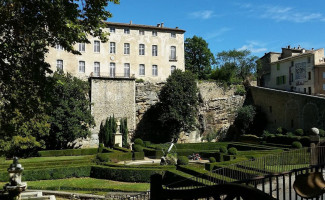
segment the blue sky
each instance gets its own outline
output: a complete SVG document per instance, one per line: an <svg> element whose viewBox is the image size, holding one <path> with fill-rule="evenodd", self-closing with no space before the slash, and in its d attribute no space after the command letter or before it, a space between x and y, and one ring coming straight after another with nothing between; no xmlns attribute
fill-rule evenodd
<svg viewBox="0 0 325 200"><path fill-rule="evenodd" d="M108 9L112 12L113 16L109 21L115 22L128 23L132 20L133 24L155 25L164 21L165 27L177 27L186 30L185 38L191 37L195 35L202 37L209 43L209 47L214 54L224 50L237 49L247 49L251 50L252 54L258 56L263 56L265 52L280 52L282 47L289 45L297 47L299 45L303 48L309 49L314 48L325 48L325 0L312 0L308 1L298 0L230 0L226 1L214 0L120 0L120 5L109 4Z"/></svg>

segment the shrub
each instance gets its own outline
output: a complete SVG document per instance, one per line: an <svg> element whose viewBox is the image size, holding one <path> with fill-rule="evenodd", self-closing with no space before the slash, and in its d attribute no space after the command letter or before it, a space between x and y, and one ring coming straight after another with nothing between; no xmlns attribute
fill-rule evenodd
<svg viewBox="0 0 325 200"><path fill-rule="evenodd" d="M136 152L143 152L143 147L141 145L137 144L135 146L134 144L134 149L132 149Z"/></svg>
<svg viewBox="0 0 325 200"><path fill-rule="evenodd" d="M189 161L187 157L185 156L179 156L177 160L177 165L188 165Z"/></svg>
<svg viewBox="0 0 325 200"><path fill-rule="evenodd" d="M301 137L299 141L303 146L308 146L306 147L310 146L311 140L309 136L304 136L302 137Z"/></svg>
<svg viewBox="0 0 325 200"><path fill-rule="evenodd" d="M133 155L133 159L136 160L143 160L144 159L144 155L145 155L143 151L141 152L134 152Z"/></svg>
<svg viewBox="0 0 325 200"><path fill-rule="evenodd" d="M227 153L227 148L223 146L219 147L220 154L221 153Z"/></svg>
<svg viewBox="0 0 325 200"><path fill-rule="evenodd" d="M304 134L304 133L303 129L296 129L295 131L295 135L299 136L303 136Z"/></svg>
<svg viewBox="0 0 325 200"><path fill-rule="evenodd" d="M134 144L137 145L144 146L143 140L139 138L137 138L134 140Z"/></svg>
<svg viewBox="0 0 325 200"><path fill-rule="evenodd" d="M231 155L237 155L237 149L233 147L228 149L228 154Z"/></svg>
<svg viewBox="0 0 325 200"><path fill-rule="evenodd" d="M102 153L103 152L104 144L103 143L99 143L98 152L98 153Z"/></svg>
<svg viewBox="0 0 325 200"><path fill-rule="evenodd" d="M97 159L101 162L107 162L111 161L112 162L116 162L128 160L132 160L132 154L131 152L127 153L117 152L119 153L105 153L97 154Z"/></svg>
<svg viewBox="0 0 325 200"><path fill-rule="evenodd" d="M139 83L143 83L144 81L144 80L140 78L141 79L136 79L136 81L134 82Z"/></svg>
<svg viewBox="0 0 325 200"><path fill-rule="evenodd" d="M294 137L295 136L292 132L288 132L285 134L289 137Z"/></svg>
<svg viewBox="0 0 325 200"><path fill-rule="evenodd" d="M325 131L323 129L319 129L319 136L321 137L325 137Z"/></svg>
<svg viewBox="0 0 325 200"><path fill-rule="evenodd" d="M283 131L282 127L279 127L278 129L277 127L276 134L282 134L283 132Z"/></svg>
<svg viewBox="0 0 325 200"><path fill-rule="evenodd" d="M292 148L294 148L298 149L302 148L302 144L298 141L294 141L292 144Z"/></svg>
<svg viewBox="0 0 325 200"><path fill-rule="evenodd" d="M151 142L149 141L143 141L144 145L144 147L149 147L151 144Z"/></svg>
<svg viewBox="0 0 325 200"><path fill-rule="evenodd" d="M216 161L217 160L213 157L210 157L209 160L210 163L215 163Z"/></svg>
<svg viewBox="0 0 325 200"><path fill-rule="evenodd" d="M98 151L98 149L96 148L89 148L87 149L72 149L58 150L40 151L38 153L41 157L45 157L60 156L71 156L88 155L93 155L97 153Z"/></svg>
<svg viewBox="0 0 325 200"><path fill-rule="evenodd" d="M246 93L246 91L243 85L237 85L236 87L236 91L233 93L236 95L244 96Z"/></svg>

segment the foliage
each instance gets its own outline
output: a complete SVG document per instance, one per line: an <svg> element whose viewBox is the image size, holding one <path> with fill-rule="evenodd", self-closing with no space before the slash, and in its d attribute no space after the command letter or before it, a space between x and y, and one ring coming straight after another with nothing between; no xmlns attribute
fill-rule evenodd
<svg viewBox="0 0 325 200"><path fill-rule="evenodd" d="M0 142L6 151L20 146L11 146L18 141L13 141L14 136L19 136L29 147L23 150L27 153L34 151L39 148L45 148L45 138L48 136L50 128L48 112L51 112L46 109L44 84L46 85L46 74L51 72L49 64L45 62L45 55L48 51L48 47L53 47L57 44L61 45L66 51L78 54L78 51L73 49L73 45L78 42L82 42L89 43L87 36L91 35L95 37L99 37L103 42L107 40L107 34L101 30L105 25L104 21L112 15L106 9L108 2L119 3L119 0L107 0L89 1L83 0L81 1L67 1L63 2L59 1L1 1L0 14L1 18L0 23L0 47L1 51L0 56L0 92Z"/></svg>
<svg viewBox="0 0 325 200"><path fill-rule="evenodd" d="M320 137L325 137L325 131L323 129L319 129L319 133Z"/></svg>
<svg viewBox="0 0 325 200"><path fill-rule="evenodd" d="M294 148L298 149L302 148L302 144L298 141L294 141L292 144L292 148Z"/></svg>
<svg viewBox="0 0 325 200"><path fill-rule="evenodd" d="M193 74L190 72L183 72L177 69L167 78L167 83L163 86L159 95L160 105L163 112L161 114L159 119L165 131L170 134L165 138L178 138L180 132L183 131L185 132L193 130L197 124L196 119L198 100L198 89Z"/></svg>
<svg viewBox="0 0 325 200"><path fill-rule="evenodd" d="M295 135L299 136L303 136L304 134L304 133L303 129L296 129L294 133L295 133Z"/></svg>
<svg viewBox="0 0 325 200"><path fill-rule="evenodd" d="M121 118L120 123L120 131L122 135L122 145L123 147L127 147L128 145L128 132L129 134L127 123L127 118Z"/></svg>
<svg viewBox="0 0 325 200"><path fill-rule="evenodd" d="M137 152L143 152L143 147L141 145L135 144L134 147L134 151Z"/></svg>
<svg viewBox="0 0 325 200"><path fill-rule="evenodd" d="M256 56L252 56L250 51L248 50L230 50L228 51L223 51L218 53L217 56L218 69L225 72L222 72L223 76L222 75L216 76L217 80L222 80L228 82L234 79L239 78L239 81L243 81L246 79L256 71L256 62L257 58Z"/></svg>
<svg viewBox="0 0 325 200"><path fill-rule="evenodd" d="M246 93L245 87L242 85L236 85L236 91L233 93L236 95L244 96Z"/></svg>
<svg viewBox="0 0 325 200"><path fill-rule="evenodd" d="M89 148L85 149L74 149L56 150L42 151L38 151L39 156L44 157L62 156L72 156L89 155L95 155L98 151L98 149L96 148Z"/></svg>
<svg viewBox="0 0 325 200"><path fill-rule="evenodd" d="M104 144L105 147L113 147L115 143L115 139L114 134L115 134L117 130L117 123L116 125L117 118L116 120L114 116L112 118L111 116L108 118L106 118L104 125L102 121L100 128L98 135L99 133L99 142Z"/></svg>
<svg viewBox="0 0 325 200"><path fill-rule="evenodd" d="M284 132L282 127L278 127L276 131L276 134L283 134Z"/></svg>
<svg viewBox="0 0 325 200"><path fill-rule="evenodd" d="M231 155L237 155L237 149L233 147L232 147L228 149L228 154Z"/></svg>
<svg viewBox="0 0 325 200"><path fill-rule="evenodd" d="M256 116L256 111L255 107L251 105L247 105L242 107L237 110L237 116L234 123L237 128L239 129L241 134L245 134L249 129L252 125L254 120L255 114Z"/></svg>
<svg viewBox="0 0 325 200"><path fill-rule="evenodd" d="M142 139L138 138L137 137L134 141L134 144L137 145L144 146L144 143Z"/></svg>
<svg viewBox="0 0 325 200"><path fill-rule="evenodd" d="M142 151L138 152L133 152L133 160L143 160L145 155L146 154Z"/></svg>
<svg viewBox="0 0 325 200"><path fill-rule="evenodd" d="M216 161L217 160L213 157L210 157L209 160L210 163L215 163Z"/></svg>
<svg viewBox="0 0 325 200"><path fill-rule="evenodd" d="M48 84L46 89L48 104L47 113L50 117L49 121L51 125L49 135L45 140L47 149L61 149L74 148L76 143L74 141L79 138L86 138L91 135L89 128L94 127L95 123L90 110L90 101L87 96L89 92L89 83L72 76L69 73L65 74L61 71L54 73L53 77L48 77Z"/></svg>
<svg viewBox="0 0 325 200"><path fill-rule="evenodd" d="M136 82L137 83L144 83L144 80L140 78L141 79L136 79L135 83Z"/></svg>
<svg viewBox="0 0 325 200"><path fill-rule="evenodd" d="M234 64L230 63L225 63L225 64L220 66L212 71L210 75L210 78L218 81L225 84L225 86L229 86L231 84L235 84L240 83L240 82L236 76L235 70L236 72L236 67Z"/></svg>
<svg viewBox="0 0 325 200"><path fill-rule="evenodd" d="M221 153L227 153L227 148L223 146L219 147L220 154Z"/></svg>
<svg viewBox="0 0 325 200"><path fill-rule="evenodd" d="M187 157L185 156L179 156L177 160L177 165L188 165L189 161Z"/></svg>
<svg viewBox="0 0 325 200"><path fill-rule="evenodd" d="M194 74L199 78L197 79L207 79L209 75L211 72L211 66L215 64L215 60L214 55L213 55L208 47L208 43L201 37L194 36L191 38L186 38L184 45L185 47L185 69L192 72Z"/></svg>
<svg viewBox="0 0 325 200"><path fill-rule="evenodd" d="M132 154L131 152L127 153L117 152L113 152L109 153L101 153L97 154L97 159L101 162L118 162L128 160L132 160Z"/></svg>
<svg viewBox="0 0 325 200"><path fill-rule="evenodd" d="M205 140L209 142L212 142L212 140L216 139L217 135L217 133L214 129L210 130L212 129L208 130L207 134L202 137L202 140Z"/></svg>

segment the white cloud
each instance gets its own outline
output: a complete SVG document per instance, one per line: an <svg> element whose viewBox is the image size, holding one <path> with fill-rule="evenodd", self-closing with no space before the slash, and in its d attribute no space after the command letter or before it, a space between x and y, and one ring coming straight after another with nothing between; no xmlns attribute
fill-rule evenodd
<svg viewBox="0 0 325 200"><path fill-rule="evenodd" d="M189 16L193 18L204 19L209 19L215 16L214 13L214 11L210 10L200 10L202 11L198 11L190 13Z"/></svg>
<svg viewBox="0 0 325 200"><path fill-rule="evenodd" d="M257 53L266 52L267 50L268 49L264 47L264 44L254 41L249 41L248 44L246 44L236 50L248 50L252 52L250 53Z"/></svg>
<svg viewBox="0 0 325 200"><path fill-rule="evenodd" d="M261 18L265 18L272 19L278 22L285 21L287 21L297 23L301 23L318 20L319 21L325 21L325 17L323 14L316 12L314 13L310 13L298 10L292 7L274 6L266 5L254 6L242 5L238 5L241 9L246 9L255 16L257 16Z"/></svg>
<svg viewBox="0 0 325 200"><path fill-rule="evenodd" d="M215 38L231 30L231 29L227 27L222 27L224 28L221 28L215 31L207 33L204 38L208 40L211 39Z"/></svg>

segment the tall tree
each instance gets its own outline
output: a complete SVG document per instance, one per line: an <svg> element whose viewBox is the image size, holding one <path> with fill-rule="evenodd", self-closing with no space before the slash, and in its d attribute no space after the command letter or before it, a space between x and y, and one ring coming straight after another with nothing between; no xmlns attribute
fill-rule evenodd
<svg viewBox="0 0 325 200"><path fill-rule="evenodd" d="M0 92L0 144L3 148L11 148L15 142L14 138L21 137L19 141L35 143L35 147L44 146L44 137L48 136L50 126L48 122L48 117L45 112L44 96L44 82L46 82L46 73L50 73L49 64L45 62L45 56L50 46L54 47L56 44L60 44L66 51L77 54L80 53L72 47L77 42L82 42L89 43L87 36L91 35L95 37L99 37L103 42L107 40L107 34L103 32L104 22L111 14L106 9L108 2L119 3L119 0L64 0L44 1L34 0L22 1L8 0L0 2ZM34 145L27 145L31 148Z"/></svg>
<svg viewBox="0 0 325 200"><path fill-rule="evenodd" d="M219 69L223 68L229 69L229 66L233 66L234 71L234 75L242 81L246 79L249 76L256 71L256 62L257 58L256 56L252 56L250 51L248 50L237 50L233 49L235 50L223 51L218 53L217 56L217 61Z"/></svg>
<svg viewBox="0 0 325 200"><path fill-rule="evenodd" d="M196 122L198 99L198 90L194 75L190 71L183 72L180 70L176 70L167 78L167 82L161 90L159 97L160 102L161 114L159 120L162 124L162 126L169 135L168 137L176 139L181 131L190 131L194 129L197 123Z"/></svg>
<svg viewBox="0 0 325 200"><path fill-rule="evenodd" d="M215 64L215 58L213 54L208 47L208 43L201 37L194 36L191 38L187 38L185 41L185 69L190 71L194 74L200 79L206 79L208 78L211 71L212 66Z"/></svg>
<svg viewBox="0 0 325 200"><path fill-rule="evenodd" d="M64 74L62 70L54 73L53 77L48 77L49 81L46 95L48 99L47 113L49 117L50 128L49 137L46 138L45 142L47 149L60 149L75 148L75 140L79 138L87 138L90 134L89 128L94 128L95 123L90 111L90 101L88 97L89 89L89 83L72 76L68 73Z"/></svg>

